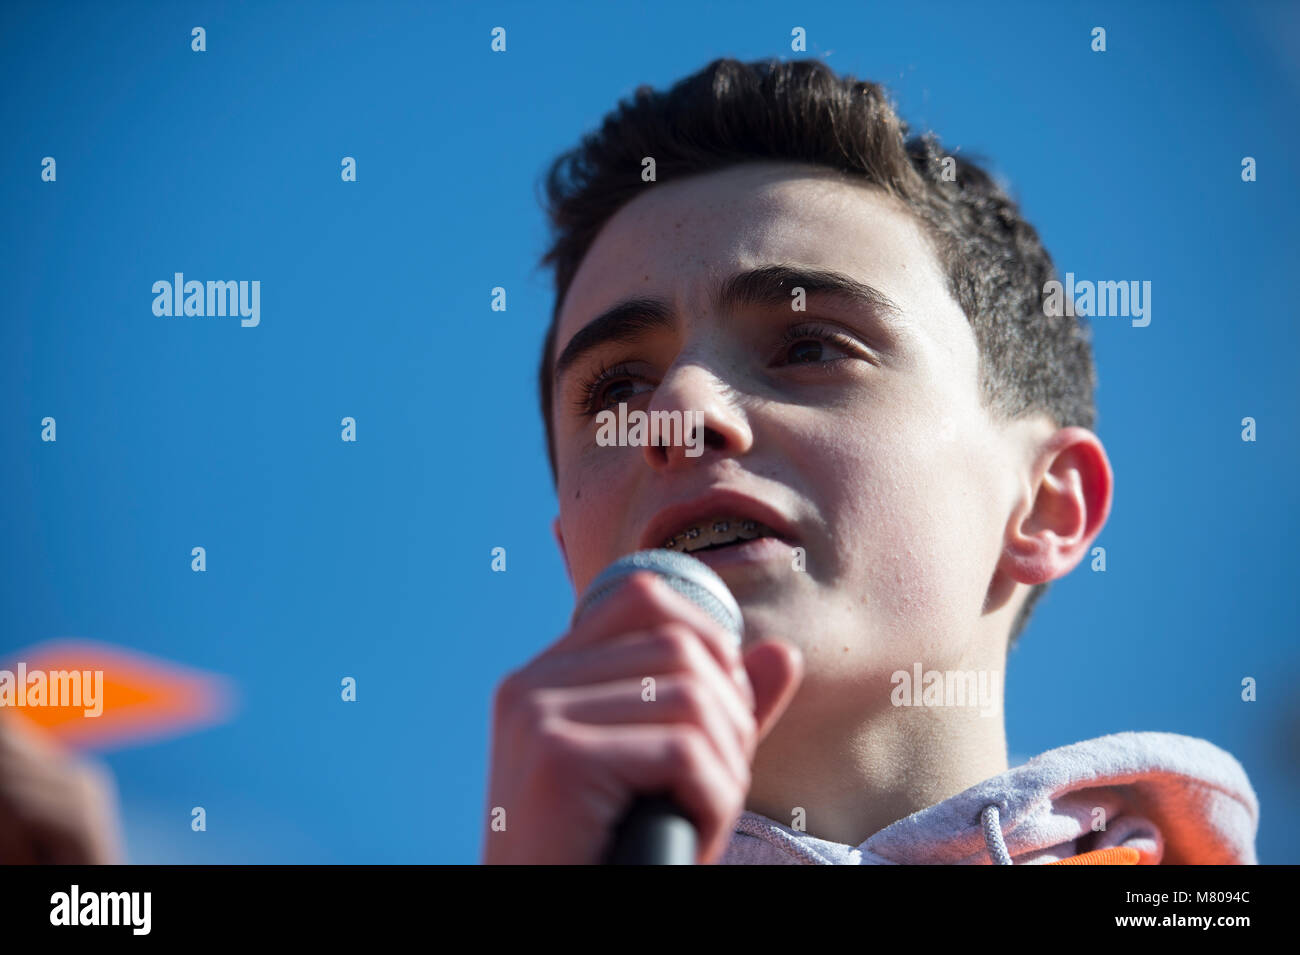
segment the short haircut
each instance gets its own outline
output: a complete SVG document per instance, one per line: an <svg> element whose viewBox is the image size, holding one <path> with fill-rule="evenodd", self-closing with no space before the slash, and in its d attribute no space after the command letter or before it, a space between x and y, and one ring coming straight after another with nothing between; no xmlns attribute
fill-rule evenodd
<svg viewBox="0 0 1300 955"><path fill-rule="evenodd" d="M748 63L721 57L661 93L644 84L605 117L599 129L553 160L545 176L546 206L552 237L540 265L555 268L555 303L542 354L539 387L552 477L557 475L552 425L552 376L557 321L572 280L599 231L620 207L656 185L641 180L643 158L653 157L659 183L761 160L813 163L839 171L901 200L922 224L954 298L972 326L979 351L981 399L996 419L1005 421L1042 411L1059 427L1095 427L1095 376L1088 329L1081 317L1046 317L1046 285L1058 275L1034 228L1021 217L1018 206L985 170L970 160L948 154L933 133L912 137L879 84L837 74L819 60L761 60ZM1048 583L1032 586L1011 628L1009 647L1014 645Z"/></svg>

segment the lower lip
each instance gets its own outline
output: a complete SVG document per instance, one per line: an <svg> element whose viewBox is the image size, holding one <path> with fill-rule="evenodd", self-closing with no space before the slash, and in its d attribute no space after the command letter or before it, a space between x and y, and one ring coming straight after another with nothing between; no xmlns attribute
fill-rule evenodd
<svg viewBox="0 0 1300 955"><path fill-rule="evenodd" d="M687 555L699 559L714 570L740 565L761 563L778 560L790 561L792 550L791 546L780 539L769 537L764 537L717 549L696 551Z"/></svg>

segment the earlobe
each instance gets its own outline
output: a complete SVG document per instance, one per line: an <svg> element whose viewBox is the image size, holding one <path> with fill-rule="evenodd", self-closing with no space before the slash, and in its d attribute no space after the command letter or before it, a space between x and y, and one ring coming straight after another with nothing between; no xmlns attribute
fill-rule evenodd
<svg viewBox="0 0 1300 955"><path fill-rule="evenodd" d="M1016 582L1032 585L1050 582L1067 574L1081 561L1108 518L1113 494L1113 474L1100 439L1087 428L1073 427L1057 430L1042 448L1035 465L1031 500L1024 500L1008 522L1001 567Z"/></svg>

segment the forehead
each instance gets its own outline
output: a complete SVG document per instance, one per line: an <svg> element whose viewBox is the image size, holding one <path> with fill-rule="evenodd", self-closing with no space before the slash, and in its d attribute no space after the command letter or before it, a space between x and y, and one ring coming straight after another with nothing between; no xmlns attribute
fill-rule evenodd
<svg viewBox="0 0 1300 955"><path fill-rule="evenodd" d="M930 298L946 297L946 284L920 225L900 202L872 185L853 180L825 167L779 162L753 162L664 184L646 183L646 192L625 205L606 223L582 261L567 294L556 332L559 348L599 311L630 295L655 294L672 300L686 314L701 314L718 284L736 271L778 263L813 266L840 271L873 285L905 308L925 306Z"/></svg>

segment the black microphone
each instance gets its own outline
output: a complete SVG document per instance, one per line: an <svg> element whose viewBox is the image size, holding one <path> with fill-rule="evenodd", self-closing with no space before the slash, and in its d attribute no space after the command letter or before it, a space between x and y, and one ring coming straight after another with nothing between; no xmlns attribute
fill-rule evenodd
<svg viewBox="0 0 1300 955"><path fill-rule="evenodd" d="M684 553L665 549L651 549L635 552L612 563L594 579L578 603L573 616L575 622L590 608L613 592L626 576L639 571L649 571L700 607L734 637L738 647L744 631L740 607L722 579L703 562ZM694 864L697 847L697 833L687 814L664 792L638 796L613 833L604 864Z"/></svg>

